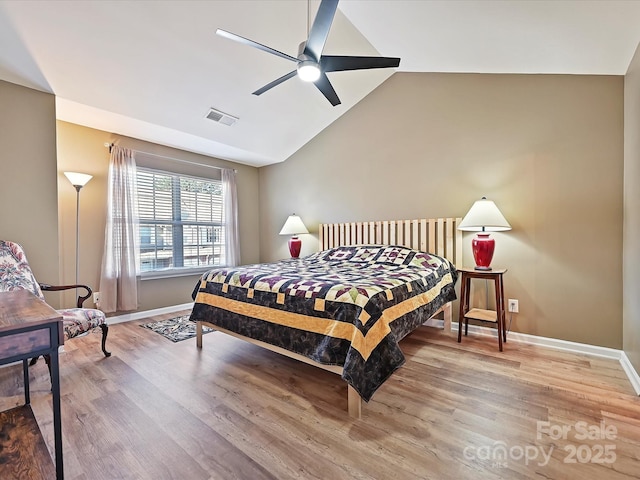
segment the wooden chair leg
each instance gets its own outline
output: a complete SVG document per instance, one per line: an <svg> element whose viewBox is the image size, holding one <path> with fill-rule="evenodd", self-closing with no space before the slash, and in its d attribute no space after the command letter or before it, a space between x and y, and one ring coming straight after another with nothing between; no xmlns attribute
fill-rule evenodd
<svg viewBox="0 0 640 480"><path fill-rule="evenodd" d="M50 355L42 355L48 368L50 379L51 381L51 359ZM35 357L30 360L29 365L29 366L33 366L36 364L40 357Z"/></svg>
<svg viewBox="0 0 640 480"><path fill-rule="evenodd" d="M100 326L102 330L102 334L101 347L105 357L109 357L111 356L111 352L106 351L106 341L108 333L108 325L104 324L101 324Z"/></svg>
<svg viewBox="0 0 640 480"><path fill-rule="evenodd" d="M49 355L43 355L43 357L47 366L49 371L50 379L51 381L51 356Z"/></svg>

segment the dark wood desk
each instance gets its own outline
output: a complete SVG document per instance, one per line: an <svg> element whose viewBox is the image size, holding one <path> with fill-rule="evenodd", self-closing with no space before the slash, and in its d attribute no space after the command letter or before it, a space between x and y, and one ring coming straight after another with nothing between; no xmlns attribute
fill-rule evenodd
<svg viewBox="0 0 640 480"><path fill-rule="evenodd" d="M14 450L15 455L32 457L43 461L37 465L24 465L34 469L33 474L28 474L31 479L40 474L45 478L51 478L51 473L47 474L47 457L50 465L51 459L45 445L46 458L42 459L42 446L44 442L30 407L28 359L42 355L51 355L51 373L55 459L55 475L57 480L63 480L63 457L60 410L60 392L58 347L64 343L62 316L47 304L26 290L0 292L0 365L22 361L24 377L25 405L0 413L3 431L10 424L28 430L26 441L18 446L25 451ZM37 438L28 438L39 434L40 444Z"/></svg>

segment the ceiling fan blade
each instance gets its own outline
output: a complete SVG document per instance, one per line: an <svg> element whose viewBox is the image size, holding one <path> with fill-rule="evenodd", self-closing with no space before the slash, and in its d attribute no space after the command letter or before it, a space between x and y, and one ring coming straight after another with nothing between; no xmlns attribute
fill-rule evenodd
<svg viewBox="0 0 640 480"><path fill-rule="evenodd" d="M303 53L318 62L320 58L330 30L338 4L338 0L322 0L319 7L315 18L309 33L305 48Z"/></svg>
<svg viewBox="0 0 640 480"><path fill-rule="evenodd" d="M298 59L289 55L266 46L246 38L221 29L217 29L216 34L243 44L259 49L266 52L298 63L299 61Z"/></svg>
<svg viewBox="0 0 640 480"><path fill-rule="evenodd" d="M338 97L334 89L325 73L321 73L321 74L319 79L314 82L316 86L333 106L341 104L341 102Z"/></svg>
<svg viewBox="0 0 640 480"><path fill-rule="evenodd" d="M320 64L322 71L329 72L353 70L398 67L400 62L400 58L390 57L372 57L350 56L325 56L323 55L320 60Z"/></svg>
<svg viewBox="0 0 640 480"><path fill-rule="evenodd" d="M293 77L297 75L297 70L295 70L273 81L252 93L255 95L260 95L265 92L276 86Z"/></svg>

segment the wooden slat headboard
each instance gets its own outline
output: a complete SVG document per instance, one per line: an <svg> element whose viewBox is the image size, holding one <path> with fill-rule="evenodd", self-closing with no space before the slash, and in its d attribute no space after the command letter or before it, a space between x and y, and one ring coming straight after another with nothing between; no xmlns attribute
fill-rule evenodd
<svg viewBox="0 0 640 480"><path fill-rule="evenodd" d="M400 245L445 257L455 265L462 264L462 232L457 229L457 225L461 222L461 218L438 218L436 219L427 219L388 221L359 222L319 225L319 242L320 250L324 250L337 247L364 244Z"/></svg>

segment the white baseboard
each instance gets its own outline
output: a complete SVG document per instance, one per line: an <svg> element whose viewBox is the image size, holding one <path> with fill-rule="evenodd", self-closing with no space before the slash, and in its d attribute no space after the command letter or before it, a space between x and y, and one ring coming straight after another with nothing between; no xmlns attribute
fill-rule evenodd
<svg viewBox="0 0 640 480"><path fill-rule="evenodd" d="M128 313L107 318L107 324L109 325L142 319L152 316L187 310L191 310L194 304L191 302L189 303L159 308L151 310Z"/></svg>
<svg viewBox="0 0 640 480"><path fill-rule="evenodd" d="M591 345L551 338L515 332L508 332L508 340L556 349L565 351L618 360L634 389L636 394L640 396L640 376L633 366L630 362L624 351L605 347ZM469 332L478 335L490 336L497 339L497 329L474 325L469 325ZM431 319L425 325L443 328L443 320ZM458 332L458 322L452 322L452 332Z"/></svg>
<svg viewBox="0 0 640 480"><path fill-rule="evenodd" d="M640 376L631 363L628 358L625 352L623 350L621 353L620 363L631 383L633 387L636 392L636 394L640 396Z"/></svg>
<svg viewBox="0 0 640 480"><path fill-rule="evenodd" d="M515 332L508 332L508 340L556 349L566 351L613 359L620 360L622 351L606 347L597 346L558 339ZM497 339L497 330L493 328L474 325L469 325L469 332L480 335L485 335L492 336ZM459 326L455 322L451 329L457 332Z"/></svg>

